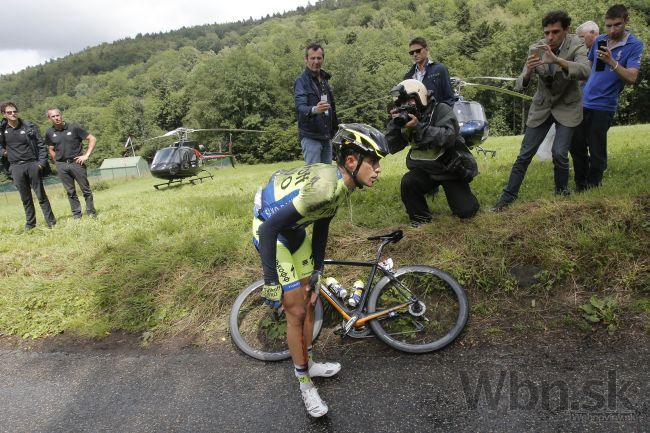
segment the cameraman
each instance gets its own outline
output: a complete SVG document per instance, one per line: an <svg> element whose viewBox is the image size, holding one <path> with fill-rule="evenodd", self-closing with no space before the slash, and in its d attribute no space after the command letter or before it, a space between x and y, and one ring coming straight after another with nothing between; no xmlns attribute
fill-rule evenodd
<svg viewBox="0 0 650 433"><path fill-rule="evenodd" d="M405 161L409 170L401 179L401 197L413 227L432 221L432 216L425 197L442 184L451 212L460 218L471 218L480 210L478 201L471 191L469 184L478 173L476 162L459 134L459 125L451 108L446 103L438 103L422 83L413 79L406 79L391 90L396 108L391 110L392 119L388 122L386 136L391 153L395 153L412 144Z"/></svg>

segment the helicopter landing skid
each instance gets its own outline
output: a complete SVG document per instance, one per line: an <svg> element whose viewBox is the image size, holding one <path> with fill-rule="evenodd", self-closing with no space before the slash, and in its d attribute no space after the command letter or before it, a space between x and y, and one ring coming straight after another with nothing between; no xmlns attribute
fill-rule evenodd
<svg viewBox="0 0 650 433"><path fill-rule="evenodd" d="M162 187L166 187L179 186L183 184L183 178L179 178L177 179L172 179L167 182L154 185L154 189L158 190ZM188 179L188 182L193 185L198 181L202 182L205 179L212 179L214 178L213 174L206 170L203 170L206 174L202 176L199 176Z"/></svg>
<svg viewBox="0 0 650 433"><path fill-rule="evenodd" d="M486 156L489 154L487 153L491 154L491 156L493 159L496 155L496 150L493 150L485 149L481 146L476 146L476 150L477 154L482 153Z"/></svg>
<svg viewBox="0 0 650 433"><path fill-rule="evenodd" d="M194 178L189 179L189 182L193 185L198 181L202 182L205 179L212 179L215 177L210 172L206 170L201 170L204 171L206 174L202 176L198 176Z"/></svg>

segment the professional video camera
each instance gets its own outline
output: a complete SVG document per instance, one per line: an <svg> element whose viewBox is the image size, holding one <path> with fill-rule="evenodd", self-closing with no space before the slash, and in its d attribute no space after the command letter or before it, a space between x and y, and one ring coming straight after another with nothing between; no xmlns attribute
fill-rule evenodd
<svg viewBox="0 0 650 433"><path fill-rule="evenodd" d="M411 119L410 113L420 120L420 116L427 104L428 93L425 86L417 80L410 79L403 81L391 89L391 94L396 108L392 111L398 115L393 117L394 124L402 129Z"/></svg>

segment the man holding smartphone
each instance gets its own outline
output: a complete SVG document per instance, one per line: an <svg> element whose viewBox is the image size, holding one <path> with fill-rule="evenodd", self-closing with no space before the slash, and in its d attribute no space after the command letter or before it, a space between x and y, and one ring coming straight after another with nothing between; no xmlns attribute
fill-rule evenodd
<svg viewBox="0 0 650 433"><path fill-rule="evenodd" d="M538 84L527 118L527 127L518 157L512 167L508 182L496 204L491 210L497 212L505 209L518 197L518 193L528 167L531 161L552 125L555 125L556 132L552 147L552 156L554 168L555 190L556 195L568 195L569 162L568 155L574 130L582 120L582 108L579 81L587 78L589 74L589 65L586 48L580 37L569 33L571 19L565 11L554 11L546 14L542 20L544 38L531 47L522 73L517 80L515 89L521 91L527 89L533 76L537 76Z"/></svg>
<svg viewBox="0 0 650 433"><path fill-rule="evenodd" d="M644 44L625 28L630 18L625 5L619 4L609 8L605 15L605 24L606 34L597 37L589 52L588 57L592 65L592 70L584 88L583 99L583 121L576 130L571 147L571 155L573 160L575 176L576 192L600 186L607 166L607 133L616 111L619 95L626 84L634 84L638 77Z"/></svg>
<svg viewBox="0 0 650 433"><path fill-rule="evenodd" d="M294 82L294 98L298 121L299 137L304 158L307 164L323 163L330 164L332 160L332 147L330 141L337 129L338 123L332 90L329 84L330 74L321 68L324 61L324 49L321 45L313 43L305 48L305 59L306 67L302 74Z"/></svg>

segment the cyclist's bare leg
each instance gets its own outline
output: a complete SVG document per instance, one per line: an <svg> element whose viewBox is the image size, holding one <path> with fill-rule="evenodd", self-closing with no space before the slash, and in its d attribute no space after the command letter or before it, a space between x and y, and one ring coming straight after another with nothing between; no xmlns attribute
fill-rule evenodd
<svg viewBox="0 0 650 433"><path fill-rule="evenodd" d="M292 359L295 365L307 365L308 361L307 349L311 344L314 322L314 306L310 304L311 293L307 291L309 278L301 280L300 287L283 294L283 303L287 320L287 340Z"/></svg>

